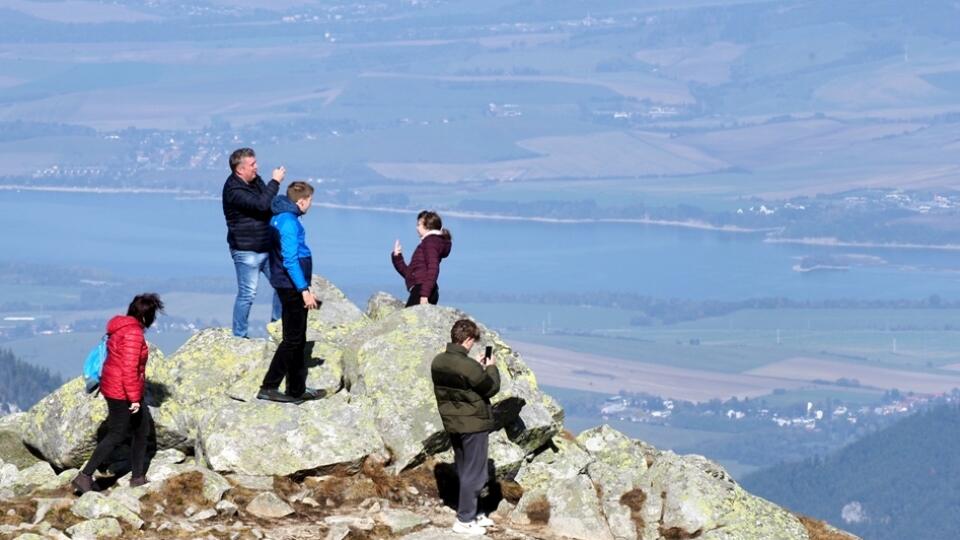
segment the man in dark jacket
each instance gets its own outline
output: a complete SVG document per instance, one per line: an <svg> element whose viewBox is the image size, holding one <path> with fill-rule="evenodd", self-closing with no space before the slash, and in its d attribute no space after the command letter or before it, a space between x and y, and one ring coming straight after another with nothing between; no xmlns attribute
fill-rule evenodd
<svg viewBox="0 0 960 540"><path fill-rule="evenodd" d="M276 197L272 204L273 217L270 224L274 238L270 255L270 280L282 302L282 340L262 381L258 399L299 404L304 401L321 397L321 391L306 388L307 369L305 363L306 333L309 309L317 309L320 304L309 289L312 272L312 254L305 241L305 230L299 219L308 211L312 203L313 187L305 182L293 182L287 189L286 195ZM285 393L279 392L279 385L286 378Z"/></svg>
<svg viewBox="0 0 960 540"><path fill-rule="evenodd" d="M227 239L237 275L238 291L233 310L233 335L247 338L249 313L255 297L261 272L270 278L268 258L272 237L269 221L272 216L271 204L285 175L285 169L281 167L274 170L271 182L265 183L258 174L255 152L249 148L240 148L232 153L229 160L232 173L225 182L222 194L222 205L228 231ZM271 320L280 319L281 309L279 298L274 294Z"/></svg>
<svg viewBox="0 0 960 540"><path fill-rule="evenodd" d="M451 330L451 343L447 345L446 351L436 356L431 364L431 373L438 407L445 431L449 433L454 451L455 464L459 479L459 498L457 520L453 527L454 532L469 535L485 535L485 526L492 526L493 522L478 512L478 496L488 480L487 458L489 432L496 430L490 399L499 392L500 384L499 372L492 358L483 357L476 359L468 356L470 350L481 337L479 329L473 321L463 319L456 322Z"/></svg>

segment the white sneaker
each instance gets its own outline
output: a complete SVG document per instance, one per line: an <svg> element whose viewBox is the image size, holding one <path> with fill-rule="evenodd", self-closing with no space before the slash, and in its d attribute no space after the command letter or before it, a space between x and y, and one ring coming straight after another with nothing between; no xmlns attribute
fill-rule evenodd
<svg viewBox="0 0 960 540"><path fill-rule="evenodd" d="M482 527L492 527L496 525L494 521L485 514L479 513L475 519L476 524Z"/></svg>
<svg viewBox="0 0 960 540"><path fill-rule="evenodd" d="M453 532L466 535L475 536L484 536L487 530L482 526L478 525L476 521L464 523L457 520L452 527Z"/></svg>

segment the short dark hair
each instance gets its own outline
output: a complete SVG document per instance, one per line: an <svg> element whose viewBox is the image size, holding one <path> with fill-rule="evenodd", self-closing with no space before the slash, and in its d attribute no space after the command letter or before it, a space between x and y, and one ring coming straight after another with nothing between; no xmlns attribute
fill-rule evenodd
<svg viewBox="0 0 960 540"><path fill-rule="evenodd" d="M164 305L159 296L155 293L144 293L134 297L128 308L127 315L136 318L144 328L149 328L155 320L157 311L163 311Z"/></svg>
<svg viewBox="0 0 960 540"><path fill-rule="evenodd" d="M435 211L423 210L418 214L417 221L422 221L426 230L441 230L443 227L441 217Z"/></svg>
<svg viewBox="0 0 960 540"><path fill-rule="evenodd" d="M480 339L481 333L476 323L468 319L462 319L455 322L451 330L451 342L462 345L467 339L472 338L476 341Z"/></svg>
<svg viewBox="0 0 960 540"><path fill-rule="evenodd" d="M231 153L229 160L230 167L232 172L236 172L236 168L238 167L241 162L243 158L250 157L255 157L255 153L252 148L244 147L236 150Z"/></svg>
<svg viewBox="0 0 960 540"><path fill-rule="evenodd" d="M314 193L314 188L312 185L302 181L294 181L288 187L286 193L288 198L293 202L297 202L302 199L309 197Z"/></svg>

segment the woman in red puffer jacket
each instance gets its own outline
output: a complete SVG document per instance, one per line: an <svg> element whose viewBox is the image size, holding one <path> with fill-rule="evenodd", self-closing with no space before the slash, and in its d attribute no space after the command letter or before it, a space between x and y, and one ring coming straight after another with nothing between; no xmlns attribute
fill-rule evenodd
<svg viewBox="0 0 960 540"><path fill-rule="evenodd" d="M148 348L143 332L152 325L158 311L162 311L164 306L158 295L151 293L137 295L130 304L126 316L114 316L107 325L107 356L102 369L100 380L100 391L107 401L108 415L106 422L108 430L106 437L99 442L92 456L83 469L73 481L73 485L79 492L84 493L94 488L92 474L127 437L132 431L131 458L132 475L130 485L137 486L145 484L145 463L147 440L152 424L148 406L144 403L145 383L145 368L148 356Z"/></svg>

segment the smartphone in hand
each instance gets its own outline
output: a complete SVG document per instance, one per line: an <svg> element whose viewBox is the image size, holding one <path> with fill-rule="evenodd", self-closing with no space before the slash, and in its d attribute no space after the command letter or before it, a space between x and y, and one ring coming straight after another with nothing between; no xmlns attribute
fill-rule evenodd
<svg viewBox="0 0 960 540"><path fill-rule="evenodd" d="M488 362L490 361L492 357L493 347L489 345L485 347L484 359L487 363Z"/></svg>

